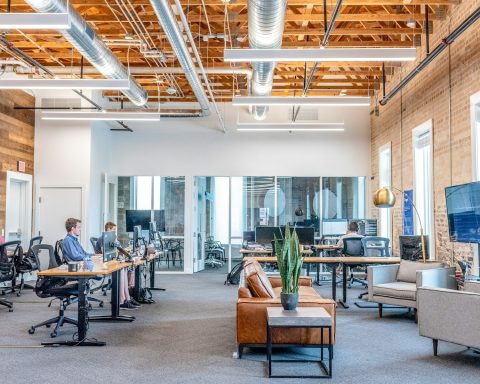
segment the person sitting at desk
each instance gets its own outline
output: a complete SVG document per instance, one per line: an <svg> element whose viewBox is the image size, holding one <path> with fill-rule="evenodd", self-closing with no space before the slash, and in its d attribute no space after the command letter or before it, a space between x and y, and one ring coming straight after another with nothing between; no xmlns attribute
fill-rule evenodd
<svg viewBox="0 0 480 384"><path fill-rule="evenodd" d="M68 218L65 223L67 234L63 241L63 254L67 262L76 261L81 261L88 260L96 254L86 252L81 245L78 240L81 232L81 220L74 218Z"/></svg>
<svg viewBox="0 0 480 384"><path fill-rule="evenodd" d="M127 276L127 268L125 268L120 271L120 278L119 285L120 283L119 295L120 303L120 308L130 310L139 308L141 305L130 296L129 289L129 277L133 277L133 271L129 271ZM109 221L105 224L104 228L106 232L117 232L117 227L115 223ZM99 253L103 253L103 233L98 239L95 248L95 252Z"/></svg>
<svg viewBox="0 0 480 384"><path fill-rule="evenodd" d="M341 236L337 243L338 248L342 251L344 243L343 240L346 238L352 238L350 237L358 238L362 238L363 236L358 234L359 226L357 222L353 221L348 224L347 232L345 235Z"/></svg>

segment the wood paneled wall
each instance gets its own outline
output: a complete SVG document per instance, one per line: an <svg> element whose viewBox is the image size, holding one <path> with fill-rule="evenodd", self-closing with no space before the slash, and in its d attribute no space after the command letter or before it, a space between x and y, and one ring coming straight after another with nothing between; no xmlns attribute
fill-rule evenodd
<svg viewBox="0 0 480 384"><path fill-rule="evenodd" d="M35 110L32 109L28 110L14 109L15 106L30 107L35 107L35 98L32 96L22 91L0 90L0 231L5 228L6 192L6 171L17 171L17 161L24 161L26 165L25 173L33 175L34 167L34 138Z"/></svg>

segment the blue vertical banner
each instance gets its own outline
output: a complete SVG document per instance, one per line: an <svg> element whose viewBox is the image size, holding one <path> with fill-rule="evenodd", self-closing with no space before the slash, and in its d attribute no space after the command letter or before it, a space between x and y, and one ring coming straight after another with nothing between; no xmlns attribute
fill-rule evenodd
<svg viewBox="0 0 480 384"><path fill-rule="evenodd" d="M414 235L414 215L412 203L413 203L413 190L404 190L403 215L403 219L404 235Z"/></svg>

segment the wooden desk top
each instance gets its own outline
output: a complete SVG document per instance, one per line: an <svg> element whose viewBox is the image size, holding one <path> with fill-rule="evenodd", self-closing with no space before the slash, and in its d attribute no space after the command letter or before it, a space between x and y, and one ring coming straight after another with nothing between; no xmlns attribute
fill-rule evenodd
<svg viewBox="0 0 480 384"><path fill-rule="evenodd" d="M241 249L240 252L242 254L247 254L258 255L256 254L263 255L270 255L272 254L272 250L263 249L257 250ZM310 255L314 252L308 249L304 249L303 251L302 249L302 253L306 255ZM274 258L276 257L271 257Z"/></svg>
<svg viewBox="0 0 480 384"><path fill-rule="evenodd" d="M318 245L314 245L313 247L319 250L333 250L340 249L340 247L338 245L334 244L316 244Z"/></svg>
<svg viewBox="0 0 480 384"><path fill-rule="evenodd" d="M401 262L399 257L351 257L338 256L340 257L312 257L304 258L304 263L310 263L314 264L319 263L336 263L345 264L349 263L356 264L395 264ZM272 263L276 263L276 257L252 257L259 262Z"/></svg>

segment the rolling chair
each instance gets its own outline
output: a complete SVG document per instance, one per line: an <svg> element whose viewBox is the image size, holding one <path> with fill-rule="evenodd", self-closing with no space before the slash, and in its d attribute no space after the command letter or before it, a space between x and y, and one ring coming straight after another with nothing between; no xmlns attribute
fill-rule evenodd
<svg viewBox="0 0 480 384"><path fill-rule="evenodd" d="M90 237L90 242L92 246L95 253L100 253L98 252L97 251L97 244L98 238L96 237Z"/></svg>
<svg viewBox="0 0 480 384"><path fill-rule="evenodd" d="M364 256L364 253L362 243L362 237L347 237L343 239L343 251L342 251L345 256ZM366 275L366 267L361 265L357 265L353 264L355 265L350 265L349 289L354 282L362 283L362 286L366 288L367 284L366 280L359 279L353 276L353 268L360 268L364 269Z"/></svg>
<svg viewBox="0 0 480 384"><path fill-rule="evenodd" d="M18 252L21 251L20 241L10 241L0 245L0 282L11 281L13 286L15 277L15 257ZM9 312L13 312L13 303L9 301L4 299L0 299L0 304L9 308ZM9 254L8 254L7 250L12 247L14 247L14 252ZM13 287L9 290L14 291ZM1 293L5 294L6 290Z"/></svg>
<svg viewBox="0 0 480 384"><path fill-rule="evenodd" d="M20 240L13 240L15 241L4 242L0 247L0 282L4 282L11 281L11 286L6 288L2 290L1 294L4 295L11 292L15 292L16 282L15 282L17 273L16 270L16 266L17 260L21 260L23 255L23 251ZM4 300L4 302L11 303L8 301ZM9 306L10 310L13 307ZM8 304L1 304L4 305Z"/></svg>
<svg viewBox="0 0 480 384"><path fill-rule="evenodd" d="M390 242L389 238L380 237L376 236L366 236L361 239L363 250L365 256L374 257L386 257L390 256L389 246ZM360 294L357 298L361 299L365 296L368 295L368 291Z"/></svg>
<svg viewBox="0 0 480 384"><path fill-rule="evenodd" d="M43 326L50 328L52 324L57 324L50 335L53 338L57 336L59 328L66 324L72 324L77 326L78 322L74 319L65 317L65 309L71 304L78 300L78 282L73 281L58 277L38 277L36 285L35 292L39 298L49 298L53 297L60 300L59 315L52 318L32 326L28 331L29 334L34 334L36 329ZM58 266L53 247L45 244L40 244L32 246L32 251L36 259L39 271L57 267ZM48 252L48 268L47 261L40 257L42 249Z"/></svg>
<svg viewBox="0 0 480 384"><path fill-rule="evenodd" d="M54 252L54 256L56 263L57 266L68 263L64 256L63 249L63 239L61 239L56 242ZM93 297L88 296L87 299L90 302L98 302L100 307L104 306L104 301ZM95 292L99 289L103 288L104 284L101 284L101 285L89 291L89 293ZM97 277L93 277L93 279L98 280L103 280L103 278L99 276L95 276ZM106 296L106 291L104 291L104 296Z"/></svg>
<svg viewBox="0 0 480 384"><path fill-rule="evenodd" d="M17 258L16 267L15 265L17 275L19 274L21 277L20 284L14 288L18 288L17 296L21 296L22 292L24 288L30 289L34 289L35 287L25 283L24 278L24 274L39 270L34 256L32 253L32 247L35 245L41 244L43 240L43 236L38 236L30 239L28 250L25 254L19 255L19 258Z"/></svg>

